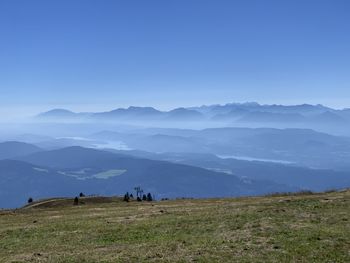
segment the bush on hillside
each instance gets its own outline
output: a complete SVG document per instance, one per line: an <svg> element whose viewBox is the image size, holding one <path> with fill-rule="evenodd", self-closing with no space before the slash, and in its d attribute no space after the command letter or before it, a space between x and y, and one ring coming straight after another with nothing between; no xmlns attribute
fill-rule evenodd
<svg viewBox="0 0 350 263"><path fill-rule="evenodd" d="M124 199L123 199L125 202L129 202L130 198L128 191L124 196Z"/></svg>
<svg viewBox="0 0 350 263"><path fill-rule="evenodd" d="M78 197L75 197L74 199L74 203L72 204L77 205L79 204L79 200Z"/></svg>
<svg viewBox="0 0 350 263"><path fill-rule="evenodd" d="M147 196L147 201L153 201L153 199L151 193L148 193Z"/></svg>

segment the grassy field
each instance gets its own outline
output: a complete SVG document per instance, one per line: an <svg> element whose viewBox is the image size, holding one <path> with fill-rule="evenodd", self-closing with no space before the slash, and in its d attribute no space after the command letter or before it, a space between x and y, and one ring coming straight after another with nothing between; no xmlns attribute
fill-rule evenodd
<svg viewBox="0 0 350 263"><path fill-rule="evenodd" d="M0 262L7 262L350 262L350 191L343 191L321 194L305 195L203 200L183 200L139 203L135 202L126 203L116 198L86 198L82 200L85 204L73 206L73 200L60 199L52 200L14 211L0 211Z"/></svg>

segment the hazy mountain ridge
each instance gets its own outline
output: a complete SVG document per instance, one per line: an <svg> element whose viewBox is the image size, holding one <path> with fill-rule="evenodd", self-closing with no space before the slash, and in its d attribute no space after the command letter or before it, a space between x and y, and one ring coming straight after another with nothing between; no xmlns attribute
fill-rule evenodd
<svg viewBox="0 0 350 263"><path fill-rule="evenodd" d="M106 112L90 113L75 113L71 111L60 109L53 110L38 115L38 119L52 119L50 120L68 119L99 120L130 121L131 120L178 121L221 121L258 122L269 122L273 123L296 122L302 123L307 122L325 123L334 122L342 123L350 120L350 114L348 109L338 110L320 105L312 105L308 104L296 105L263 105L253 102L251 103L231 103L223 105L213 105L196 107L178 108L168 111L161 111L151 107L139 107L131 106L128 108L120 108Z"/></svg>
<svg viewBox="0 0 350 263"><path fill-rule="evenodd" d="M63 176L53 169L42 167L21 161L13 160L0 160L0 208L13 208L21 206L25 204L29 197L36 198L35 199L53 196L68 196L75 195L83 187L78 187L78 181L71 177Z"/></svg>
<svg viewBox="0 0 350 263"><path fill-rule="evenodd" d="M131 106L127 108L120 108L113 110L105 112L89 113L75 113L71 111L60 109L52 110L38 115L37 118L41 119L56 120L65 120L63 119L73 120L81 118L83 120L88 120L92 121L97 120L117 120L121 121L136 120L151 120L166 121L189 120L193 121L197 120L201 120L205 117L201 113L197 111L184 108L178 108L168 111L161 111L156 109L152 107L139 107Z"/></svg>
<svg viewBox="0 0 350 263"><path fill-rule="evenodd" d="M121 195L139 185L146 191L152 192L157 198L166 197L172 198L179 197L216 197L250 195L255 195L279 191L292 191L298 189L263 180L253 180L245 181L232 174L230 175L186 164L179 164L161 160L154 160L80 147L70 147L57 150L39 152L16 158L16 160L0 160L0 185L7 186L0 191L0 207L17 206L23 204L30 196L34 198L56 196L69 196L76 195L81 191L89 194L112 195ZM7 202L8 198L12 202Z"/></svg>
<svg viewBox="0 0 350 263"><path fill-rule="evenodd" d="M109 132L107 131L91 135L91 139L110 141L123 141L129 148L153 152L209 153L219 155L238 156L294 162L302 166L333 169L350 170L348 163L348 159L350 156L350 139L346 137L341 137L306 129L242 128L212 128L203 130L169 129L147 129L141 130L137 133ZM109 148L106 144L105 148Z"/></svg>
<svg viewBox="0 0 350 263"><path fill-rule="evenodd" d="M44 150L32 144L14 141L8 141L6 142L1 142L0 145L0 160L3 159L8 159L24 155L26 155L42 151Z"/></svg>
<svg viewBox="0 0 350 263"><path fill-rule="evenodd" d="M69 192L63 191L54 193L64 195L79 191L108 195L121 194L138 185L160 197L209 197L251 195L266 193L307 189L318 191L349 186L350 156L350 138L322 132L308 127L318 127L319 123L326 127L335 127L344 131L350 121L350 109L336 110L320 105L261 105L257 103L232 104L182 108L166 111L161 111L151 107L132 107L104 112L77 113L62 109L53 110L39 115L35 121L24 124L22 129L25 134L11 134L6 137L35 143L31 145L12 142L13 151L4 144L0 144L0 159L14 159L28 164L16 163L34 177L32 192L25 191L17 200L23 202L23 195L48 193L40 190L46 182L46 178L40 183L44 174L51 174L59 187L63 187L62 178L68 178L76 188ZM22 185L21 173L11 165L3 165L1 174L3 185L10 185L15 193L15 181ZM7 176L11 174L17 180L9 182ZM104 147L111 152L101 151Z"/></svg>
<svg viewBox="0 0 350 263"><path fill-rule="evenodd" d="M274 182L278 184L285 185L302 189L306 189L314 191L323 191L331 189L337 189L350 186L350 173L323 169L312 169L304 167L269 162L240 160L232 158L223 159L211 154L185 153L157 153L159 154L137 151L114 151L114 152L127 154L150 159L171 161L171 162L187 164L192 166L196 166L216 171L224 172L230 174L234 174L242 178L253 180L265 180Z"/></svg>

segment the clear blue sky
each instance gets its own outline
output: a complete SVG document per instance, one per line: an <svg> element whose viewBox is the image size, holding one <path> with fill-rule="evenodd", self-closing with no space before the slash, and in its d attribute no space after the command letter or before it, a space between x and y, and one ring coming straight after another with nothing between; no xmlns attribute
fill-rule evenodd
<svg viewBox="0 0 350 263"><path fill-rule="evenodd" d="M251 101L266 103L320 103L337 107L350 107L350 1L346 0L190 0L165 1L143 0L100 0L41 0L2 0L0 6L0 103L2 110L10 108L43 110L55 105L77 110L99 110L131 105L149 105L161 108L216 103Z"/></svg>

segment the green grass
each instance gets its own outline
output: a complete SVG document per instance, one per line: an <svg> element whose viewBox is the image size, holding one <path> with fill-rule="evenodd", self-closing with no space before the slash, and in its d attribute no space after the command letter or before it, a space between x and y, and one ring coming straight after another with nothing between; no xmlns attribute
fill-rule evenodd
<svg viewBox="0 0 350 263"><path fill-rule="evenodd" d="M350 191L310 194L287 196L274 196L250 198L199 200L182 200L147 203L130 202L126 203L116 199L100 199L86 198L83 205L73 206L73 200L56 201L55 206L45 203L24 209L0 212L0 262L350 262Z"/></svg>

